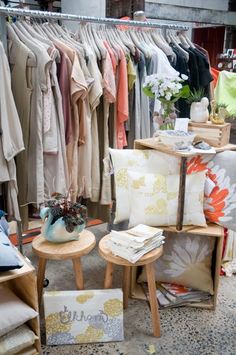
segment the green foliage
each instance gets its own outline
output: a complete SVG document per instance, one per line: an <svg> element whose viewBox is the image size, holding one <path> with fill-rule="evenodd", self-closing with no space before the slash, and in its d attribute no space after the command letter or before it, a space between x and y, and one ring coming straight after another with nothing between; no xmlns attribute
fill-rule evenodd
<svg viewBox="0 0 236 355"><path fill-rule="evenodd" d="M66 230L70 233L72 233L77 225L81 225L84 224L87 218L87 208L79 203L74 203L68 200L67 197L57 193L52 194L53 199L49 200L45 203L45 206L50 208L50 212L53 217L53 219L52 224L53 224L60 218L62 218L65 224Z"/></svg>
<svg viewBox="0 0 236 355"><path fill-rule="evenodd" d="M198 89L193 89L193 91L190 91L189 95L187 99L187 102L190 104L194 102L200 102L203 97L205 96L204 91L204 89L202 88Z"/></svg>
<svg viewBox="0 0 236 355"><path fill-rule="evenodd" d="M155 94L151 91L151 86L145 86L144 88L143 86L143 91L147 96L151 98L155 98Z"/></svg>

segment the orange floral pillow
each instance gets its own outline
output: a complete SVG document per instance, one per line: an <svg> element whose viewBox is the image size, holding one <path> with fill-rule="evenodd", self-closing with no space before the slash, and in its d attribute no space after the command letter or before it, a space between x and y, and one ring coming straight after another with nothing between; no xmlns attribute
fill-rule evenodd
<svg viewBox="0 0 236 355"><path fill-rule="evenodd" d="M236 170L235 166L236 160L236 152L232 151L226 151L221 153L216 154L213 159L205 156L199 156L191 158L188 162L187 174L189 174L207 170L207 177L213 182L213 187L209 195L205 196L204 205L204 212L207 219L224 227L236 231Z"/></svg>

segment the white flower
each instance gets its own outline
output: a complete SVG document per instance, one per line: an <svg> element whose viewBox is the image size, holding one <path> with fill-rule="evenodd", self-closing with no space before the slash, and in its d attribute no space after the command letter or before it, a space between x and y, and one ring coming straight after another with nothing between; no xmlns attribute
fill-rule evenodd
<svg viewBox="0 0 236 355"><path fill-rule="evenodd" d="M177 95L180 91L183 88L182 83L184 80L180 77L178 72L177 72L172 75L171 76L163 74L158 74L160 75L155 74L148 76L145 79L144 88L147 87L155 96L157 98L166 99L164 100L170 101L172 96Z"/></svg>
<svg viewBox="0 0 236 355"><path fill-rule="evenodd" d="M211 249L211 240L204 237L204 244L202 237L196 236L193 238L189 237L185 237L185 240L181 239L180 240L176 239L173 244L171 250L166 251L160 261L162 263L163 269L165 269L164 273L174 278L178 277L188 270L192 270L195 266L195 265L203 263L206 258L210 255Z"/></svg>
<svg viewBox="0 0 236 355"><path fill-rule="evenodd" d="M184 80L187 80L188 78L188 76L184 74L181 74L181 78Z"/></svg>

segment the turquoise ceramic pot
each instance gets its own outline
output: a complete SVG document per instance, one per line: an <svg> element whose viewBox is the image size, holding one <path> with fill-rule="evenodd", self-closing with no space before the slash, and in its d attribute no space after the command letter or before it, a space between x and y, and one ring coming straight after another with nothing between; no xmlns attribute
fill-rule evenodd
<svg viewBox="0 0 236 355"><path fill-rule="evenodd" d="M41 210L40 215L40 216L44 222L44 223L41 229L41 234L49 241L53 243L61 243L79 239L79 235L83 230L85 227L85 222L81 225L76 226L76 227L72 233L70 233L66 230L65 225L65 223L61 217L54 223L52 225L53 217L50 212L50 207L46 207Z"/></svg>

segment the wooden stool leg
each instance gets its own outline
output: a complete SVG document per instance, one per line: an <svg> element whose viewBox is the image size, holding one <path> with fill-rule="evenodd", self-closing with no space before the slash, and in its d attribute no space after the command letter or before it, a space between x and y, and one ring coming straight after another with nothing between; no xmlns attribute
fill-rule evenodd
<svg viewBox="0 0 236 355"><path fill-rule="evenodd" d="M45 271L47 259L41 258L39 258L37 274L37 284L38 296L39 308L41 304L41 303L43 288L44 281L45 277Z"/></svg>
<svg viewBox="0 0 236 355"><path fill-rule="evenodd" d="M78 289L82 290L84 289L84 285L83 274L81 262L80 258L77 258L72 260L73 264L74 271L75 275L76 285Z"/></svg>
<svg viewBox="0 0 236 355"><path fill-rule="evenodd" d="M153 330L154 336L159 337L160 337L161 333L160 332L160 318L159 314L157 298L156 293L155 273L154 270L154 263L150 263L145 266L146 268L147 279L148 285L149 295L149 299L151 311Z"/></svg>
<svg viewBox="0 0 236 355"><path fill-rule="evenodd" d="M107 262L105 274L104 287L106 289L112 288L113 274L113 264L111 262Z"/></svg>
<svg viewBox="0 0 236 355"><path fill-rule="evenodd" d="M123 266L123 306L125 310L128 306L128 300L130 293L130 283L131 267L129 266Z"/></svg>

